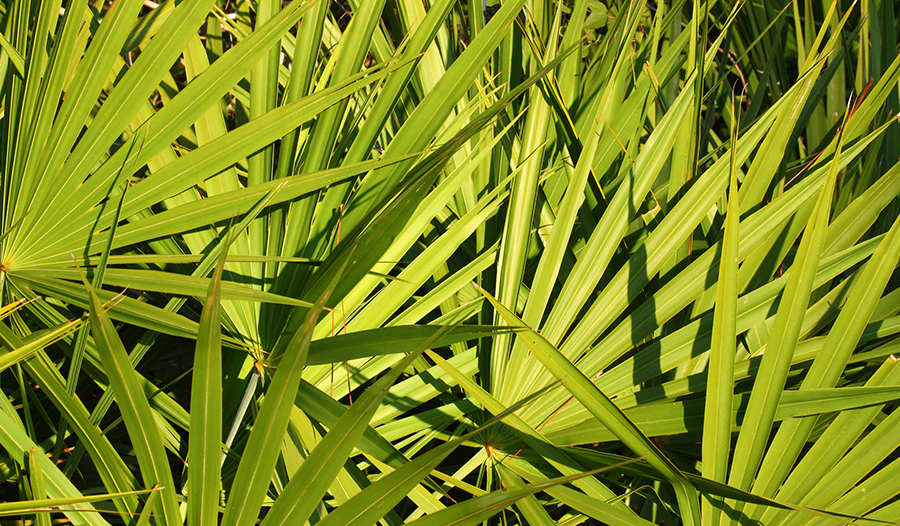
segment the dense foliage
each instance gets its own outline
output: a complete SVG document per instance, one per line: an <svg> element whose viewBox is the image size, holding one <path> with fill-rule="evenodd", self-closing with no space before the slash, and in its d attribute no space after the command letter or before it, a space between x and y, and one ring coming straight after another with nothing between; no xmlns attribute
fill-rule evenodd
<svg viewBox="0 0 900 526"><path fill-rule="evenodd" d="M79 525L374 525L731 525L879 524L900 518L900 366L894 356L900 343L900 163L898 15L892 0L735 2L552 0L112 0L0 0L0 172L2 179L0 258L0 501L0 515L47 525L57 519Z"/></svg>

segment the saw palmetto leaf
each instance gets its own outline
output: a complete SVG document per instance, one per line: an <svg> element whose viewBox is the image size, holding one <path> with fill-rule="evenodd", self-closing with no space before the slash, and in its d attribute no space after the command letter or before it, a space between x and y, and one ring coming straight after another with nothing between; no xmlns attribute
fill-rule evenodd
<svg viewBox="0 0 900 526"><path fill-rule="evenodd" d="M898 15L892 2L655 2L588 0L316 0L0 1L0 306L0 500L26 520L88 524L386 524L805 524L895 521L899 494L897 356L900 352L900 275L897 271L900 179Z"/></svg>

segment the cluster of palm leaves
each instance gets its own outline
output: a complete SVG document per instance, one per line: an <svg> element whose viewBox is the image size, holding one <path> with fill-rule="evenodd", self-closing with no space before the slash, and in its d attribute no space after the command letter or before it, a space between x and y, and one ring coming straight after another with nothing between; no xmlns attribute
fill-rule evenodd
<svg viewBox="0 0 900 526"><path fill-rule="evenodd" d="M164 0L0 0L0 170L2 177L0 269L0 515L47 525L58 519L78 525L465 525L777 525L884 524L900 519L900 332L900 112L897 8L891 0L748 2L548 0Z"/></svg>

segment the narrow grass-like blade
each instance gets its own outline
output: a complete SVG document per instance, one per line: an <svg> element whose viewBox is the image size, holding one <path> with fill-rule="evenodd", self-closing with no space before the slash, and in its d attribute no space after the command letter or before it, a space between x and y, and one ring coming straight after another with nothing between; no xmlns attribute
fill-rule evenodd
<svg viewBox="0 0 900 526"><path fill-rule="evenodd" d="M31 448L28 455L28 475L32 500L38 500L45 499L47 495L44 484L44 478L38 458L36 458L39 454L36 448ZM50 519L49 515L39 513L34 516L34 522L35 526L50 526Z"/></svg>
<svg viewBox="0 0 900 526"><path fill-rule="evenodd" d="M13 365L27 359L41 350L76 330L83 324L82 320L73 320L65 324L45 331L37 337L25 342L23 346L5 354L0 354L0 372Z"/></svg>
<svg viewBox="0 0 900 526"><path fill-rule="evenodd" d="M65 507L117 499L126 496L133 496L149 494L160 491L156 488L136 491L131 492L95 495L66 498L48 498L0 503L0 516L18 515L30 512L35 513L61 513L65 511ZM39 470L41 463L36 463ZM82 513L89 511L85 508Z"/></svg>
<svg viewBox="0 0 900 526"><path fill-rule="evenodd" d="M169 523L182 521L175 496L175 487L164 444L145 393L139 382L137 373L131 363L114 326L93 288L85 281L84 285L88 293L91 329L97 349L105 365L105 371L115 394L116 401L130 434L141 469L141 475L146 487L160 487L161 499L159 508L161 518Z"/></svg>
<svg viewBox="0 0 900 526"><path fill-rule="evenodd" d="M702 472L704 477L722 482L726 481L731 441L731 421L734 380L734 365L736 349L736 329L738 290L739 236L740 211L737 182L737 166L732 165L719 271L714 319L708 367L705 412L702 447ZM713 509L716 503L703 499L703 525L710 526L715 525ZM737 122L732 127L732 144L737 142Z"/></svg>
<svg viewBox="0 0 900 526"><path fill-rule="evenodd" d="M188 526L214 526L218 524L218 499L221 485L220 468L223 418L222 411L222 366L221 321L222 277L230 238L223 245L217 266L210 282L200 321L194 356L190 410L192 431L188 444Z"/></svg>

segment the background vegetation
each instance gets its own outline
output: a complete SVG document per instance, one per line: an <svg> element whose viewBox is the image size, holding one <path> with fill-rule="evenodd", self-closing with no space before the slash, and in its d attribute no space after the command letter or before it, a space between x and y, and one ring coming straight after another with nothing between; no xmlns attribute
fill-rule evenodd
<svg viewBox="0 0 900 526"><path fill-rule="evenodd" d="M728 525L883 524L900 518L900 368L895 357L900 329L900 166L898 12L892 0L768 2L481 0L165 0L8 0L0 2L2 226L0 230L0 501L0 516L40 524L283 525L651 524Z"/></svg>

